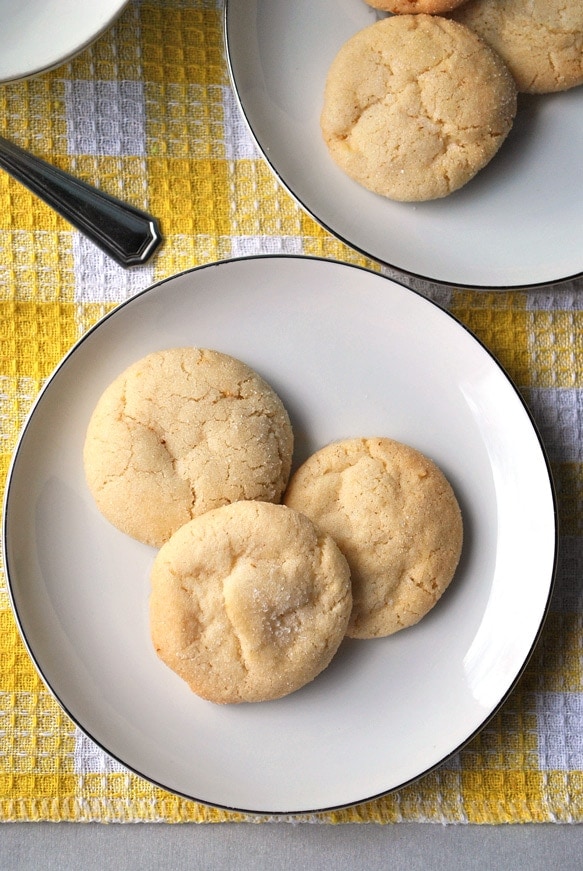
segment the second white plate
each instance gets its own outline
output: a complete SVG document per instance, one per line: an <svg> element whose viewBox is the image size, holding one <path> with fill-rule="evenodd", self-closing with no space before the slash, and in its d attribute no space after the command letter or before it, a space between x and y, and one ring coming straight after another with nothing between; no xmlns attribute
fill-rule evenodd
<svg viewBox="0 0 583 871"><path fill-rule="evenodd" d="M362 253L405 274L452 285L497 289L537 286L575 277L583 273L583 174L580 169L583 134L583 87L556 94L521 98L513 130L492 162L461 190L444 199L415 204L394 202L369 192L343 174L332 161L321 138L319 122L326 76L331 62L341 45L356 31L377 21L377 13L362 0L226 0L226 40L232 80L243 112L258 145L279 180L321 225Z"/></svg>

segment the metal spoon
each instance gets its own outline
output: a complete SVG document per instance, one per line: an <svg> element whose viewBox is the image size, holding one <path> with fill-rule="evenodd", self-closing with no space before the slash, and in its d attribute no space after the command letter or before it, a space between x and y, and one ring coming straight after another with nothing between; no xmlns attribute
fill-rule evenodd
<svg viewBox="0 0 583 871"><path fill-rule="evenodd" d="M0 136L0 166L40 198L124 268L146 263L162 240L157 220L146 213L82 181L39 158Z"/></svg>

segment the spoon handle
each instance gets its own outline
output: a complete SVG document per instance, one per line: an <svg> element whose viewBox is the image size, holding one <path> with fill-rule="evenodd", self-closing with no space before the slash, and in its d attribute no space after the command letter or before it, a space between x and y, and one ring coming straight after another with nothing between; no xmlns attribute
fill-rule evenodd
<svg viewBox="0 0 583 871"><path fill-rule="evenodd" d="M35 156L0 136L0 166L13 177L24 185L123 267L129 267L142 264L148 260L162 240L157 220L146 213L90 185Z"/></svg>

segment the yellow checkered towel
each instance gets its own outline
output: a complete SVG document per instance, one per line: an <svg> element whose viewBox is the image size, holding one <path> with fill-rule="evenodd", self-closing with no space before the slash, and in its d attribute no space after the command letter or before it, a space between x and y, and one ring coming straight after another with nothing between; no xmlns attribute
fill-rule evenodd
<svg viewBox="0 0 583 871"><path fill-rule="evenodd" d="M69 64L27 81L0 86L3 133L26 148L158 216L166 243L152 263L130 271L122 270L4 173L0 173L0 426L3 481L26 414L48 374L71 346L104 312L154 281L195 265L248 253L303 253L365 263L306 216L272 176L242 124L229 83L223 48L220 0L133 0L110 30ZM398 792L354 808L304 818L321 822L583 822L583 603L582 599L583 381L583 282L543 291L503 293L450 290L418 282L418 289L448 308L477 334L510 373L534 415L551 459L557 490L561 527L561 553L556 590L541 641L521 681L503 707L472 743L432 774ZM139 821L195 822L238 820L242 816L205 807L167 793L123 769L77 729L41 682L21 641L3 580L0 584L0 820Z"/></svg>

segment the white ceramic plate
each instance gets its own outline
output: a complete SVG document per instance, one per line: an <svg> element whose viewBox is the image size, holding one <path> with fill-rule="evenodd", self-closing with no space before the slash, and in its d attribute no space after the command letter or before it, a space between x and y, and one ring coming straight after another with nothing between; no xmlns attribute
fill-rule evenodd
<svg viewBox="0 0 583 871"><path fill-rule="evenodd" d="M67 61L91 43L113 22L127 4L128 0L57 0L0 0L0 82L16 80L49 70Z"/></svg>
<svg viewBox="0 0 583 871"><path fill-rule="evenodd" d="M320 224L359 251L406 274L448 284L493 289L533 286L575 277L583 271L583 174L581 170L581 144L583 140L583 86L560 94L520 98L520 109L512 132L493 161L462 189L445 199L416 204L396 203L365 190L335 167L321 138L319 122L325 80L330 63L341 45L355 32L375 21L378 13L361 0L226 0L226 39L232 80L245 116L260 149L281 182Z"/></svg>
<svg viewBox="0 0 583 871"><path fill-rule="evenodd" d="M271 257L227 261L181 274L157 285L114 310L78 343L49 379L24 428L9 477L5 509L5 558L12 601L25 641L46 683L80 728L126 766L165 788L208 804L256 812L302 812L356 803L405 784L443 761L480 728L513 686L537 639L550 595L556 548L554 501L547 463L527 411L511 383L487 351L456 320L428 300L378 274L332 261ZM155 552L115 530L99 514L83 480L82 449L87 421L102 390L127 365L153 350L185 344L211 347L241 358L259 371L279 393L290 412L297 439L296 464L324 444L341 437L382 434L405 441L431 456L450 478L461 504L465 523L465 547L455 580L433 611L416 626L383 640L344 642L331 666L307 687L277 702L220 707L198 699L154 654L149 638L147 612L149 573Z"/></svg>

